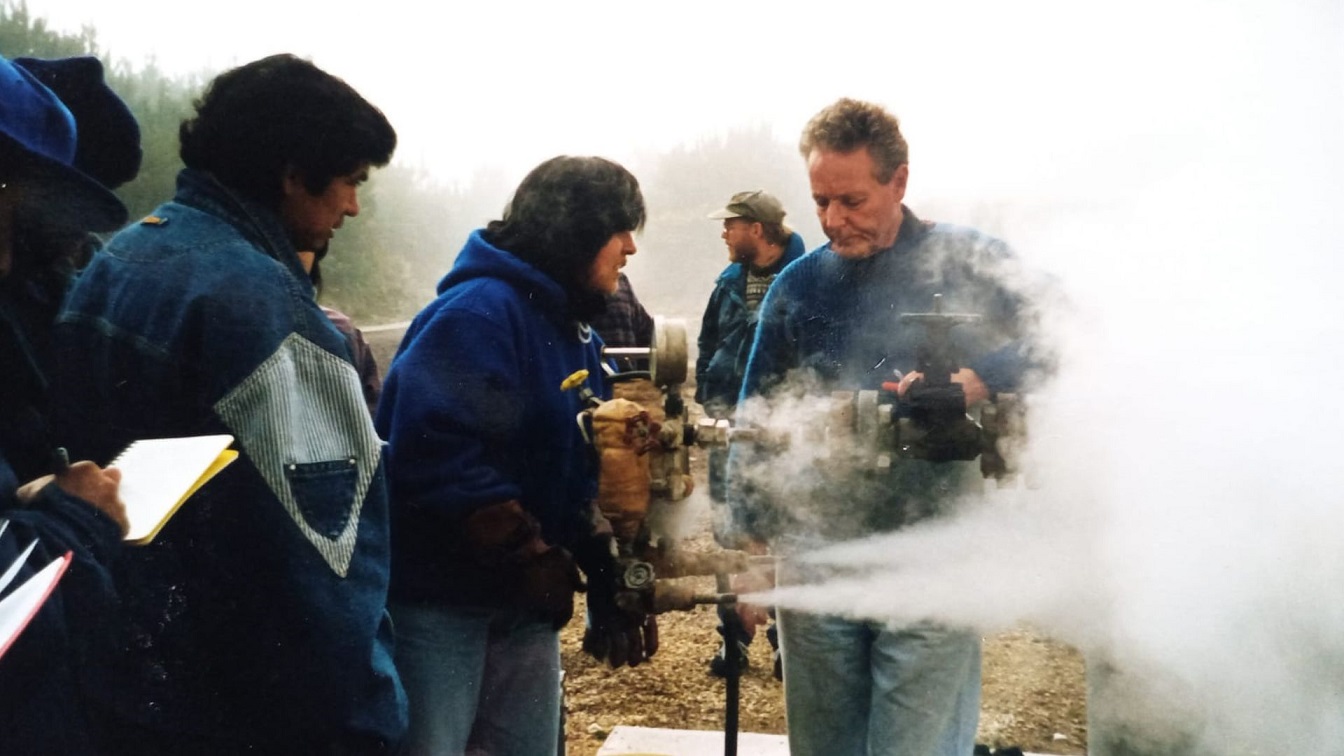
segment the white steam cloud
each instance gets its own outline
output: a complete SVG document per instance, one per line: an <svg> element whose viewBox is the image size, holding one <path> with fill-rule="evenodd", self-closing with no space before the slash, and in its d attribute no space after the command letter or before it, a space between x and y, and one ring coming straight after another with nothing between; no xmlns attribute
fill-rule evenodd
<svg viewBox="0 0 1344 756"><path fill-rule="evenodd" d="M1174 725L1198 754L1338 754L1344 739L1344 504L1340 483L1341 369L1344 365L1344 159L1344 64L1340 12L1323 5L1299 4L1276 13L1220 15L1188 41L1206 79L1184 99L1161 81L1146 82L1155 95L1122 93L1145 134L1125 147L1051 165L1033 200L988 207L991 224L1031 263L1054 273L1073 307L1049 320L1063 363L1047 390L1033 397L1031 460L1041 486L991 491L953 517L922 523L898 533L833 548L817 557L842 569L827 585L777 590L775 604L897 621L930 618L994 631L1025 622L1113 664L1128 691L1117 695L1111 714L1155 736ZM930 215L955 221L986 208L952 200Z"/></svg>

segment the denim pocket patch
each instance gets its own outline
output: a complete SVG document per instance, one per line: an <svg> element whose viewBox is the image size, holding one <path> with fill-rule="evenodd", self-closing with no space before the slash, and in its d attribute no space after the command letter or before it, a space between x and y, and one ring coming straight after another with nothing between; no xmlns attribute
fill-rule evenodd
<svg viewBox="0 0 1344 756"><path fill-rule="evenodd" d="M353 511L358 465L354 458L311 463L291 463L285 467L291 493L299 510L310 527L327 538L335 539L344 532Z"/></svg>

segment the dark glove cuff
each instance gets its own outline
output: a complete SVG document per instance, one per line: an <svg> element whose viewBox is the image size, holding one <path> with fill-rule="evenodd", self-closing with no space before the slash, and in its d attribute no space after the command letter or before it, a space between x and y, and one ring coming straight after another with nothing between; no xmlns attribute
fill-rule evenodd
<svg viewBox="0 0 1344 756"><path fill-rule="evenodd" d="M572 544L570 549L575 561L589 579L590 584L611 585L613 591L616 572L616 561L613 536L605 534L586 537Z"/></svg>
<svg viewBox="0 0 1344 756"><path fill-rule="evenodd" d="M463 527L466 548L483 564L496 564L521 561L548 548L541 537L540 526L536 519L522 508L517 499L479 507L464 518Z"/></svg>

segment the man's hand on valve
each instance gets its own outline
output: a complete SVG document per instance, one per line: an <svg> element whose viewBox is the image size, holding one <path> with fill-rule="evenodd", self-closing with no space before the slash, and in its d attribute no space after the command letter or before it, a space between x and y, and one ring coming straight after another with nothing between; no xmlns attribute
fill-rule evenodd
<svg viewBox="0 0 1344 756"><path fill-rule="evenodd" d="M733 592L739 596L747 594L765 592L774 588L774 576L772 571L753 570L735 575L730 579ZM768 625L770 619L767 607L759 605L742 603L740 600L736 605L737 612L742 625L742 629L746 640L753 639L758 626Z"/></svg>
<svg viewBox="0 0 1344 756"><path fill-rule="evenodd" d="M987 400L990 393L988 388L975 371L968 368L962 368L950 376L950 380L961 385L968 408ZM883 388L890 391L895 391L899 397L904 398L913 384L924 377L922 373L913 371L903 375L899 382L883 382Z"/></svg>

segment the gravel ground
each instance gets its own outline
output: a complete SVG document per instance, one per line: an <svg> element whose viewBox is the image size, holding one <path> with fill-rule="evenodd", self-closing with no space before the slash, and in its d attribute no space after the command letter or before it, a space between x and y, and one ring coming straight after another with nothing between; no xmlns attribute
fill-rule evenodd
<svg viewBox="0 0 1344 756"><path fill-rule="evenodd" d="M726 702L724 681L708 674L708 661L718 648L717 617L711 607L659 616L660 650L651 662L636 668L608 669L581 652L584 611L576 605L575 619L562 632L562 652L566 678L566 739L568 756L594 756L615 725L722 731ZM996 748L1012 746L1043 754L1083 754L1086 749L1086 725L1084 668L1081 656L1075 650L1024 629L984 638L982 704L978 741ZM773 678L770 646L761 636L750 645L750 667L741 679L740 730L753 732L785 733L782 684ZM688 549L709 548L708 520L704 518L704 529L687 542ZM698 590L713 591L713 578L692 578Z"/></svg>

